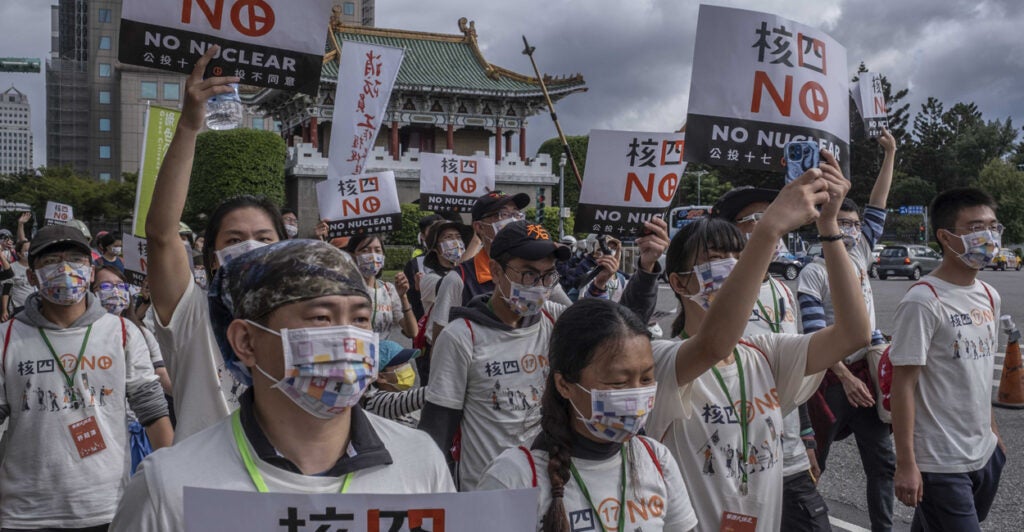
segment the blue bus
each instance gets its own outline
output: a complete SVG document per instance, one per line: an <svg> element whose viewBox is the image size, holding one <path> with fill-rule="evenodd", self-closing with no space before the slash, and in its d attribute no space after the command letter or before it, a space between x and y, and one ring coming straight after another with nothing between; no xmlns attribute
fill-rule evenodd
<svg viewBox="0 0 1024 532"><path fill-rule="evenodd" d="M681 206L672 209L668 218L669 232L670 239L674 237L677 232L689 223L710 215L712 206L700 206L692 205L690 206Z"/></svg>

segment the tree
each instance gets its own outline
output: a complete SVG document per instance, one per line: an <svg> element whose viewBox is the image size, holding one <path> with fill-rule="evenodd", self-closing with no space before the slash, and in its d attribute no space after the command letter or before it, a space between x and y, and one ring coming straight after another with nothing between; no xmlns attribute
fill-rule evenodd
<svg viewBox="0 0 1024 532"><path fill-rule="evenodd" d="M567 141L582 178L584 171L589 139L588 135L568 136ZM571 163L567 162L565 168L565 206L575 210L579 202L580 189L572 170ZM557 176L559 171L558 162L564 151L561 141L557 137L546 140L539 148L537 154L546 153L552 157L552 170ZM558 205L558 187L553 187L553 205Z"/></svg>
<svg viewBox="0 0 1024 532"><path fill-rule="evenodd" d="M888 203L890 207L897 208L900 206L908 206L915 205L928 206L937 193L937 192L934 184L926 180L916 176L908 176L904 174L897 174L894 178Z"/></svg>
<svg viewBox="0 0 1024 532"><path fill-rule="evenodd" d="M241 194L262 195L280 205L284 200L284 167L286 156L286 146L282 138L273 132L247 129L236 129L227 131L210 131L200 134L197 139L191 181L184 216L187 223L191 224L200 221L200 215L209 215L218 204L226 198Z"/></svg>
<svg viewBox="0 0 1024 532"><path fill-rule="evenodd" d="M921 177L935 184L938 189L951 188L947 171L949 155L946 149L950 137L949 132L943 120L944 112L943 104L933 97L929 97L915 117L913 127L915 140L912 146L912 152L909 159L910 174Z"/></svg>
<svg viewBox="0 0 1024 532"><path fill-rule="evenodd" d="M69 167L44 167L39 169L39 175L29 172L0 179L0 197L8 201L25 203L31 206L37 225L41 224L48 200L73 206L75 218L91 223L98 221L109 221L118 222L131 216L134 203L135 185L132 181L120 182L100 182L85 176L78 175ZM4 217L4 226L13 231L16 226L16 216L8 215Z"/></svg>
<svg viewBox="0 0 1024 532"><path fill-rule="evenodd" d="M994 197L998 204L997 214L1000 221L1006 228L1002 238L1003 244L1018 244L1024 241L1024 171L1019 170L1011 163L995 157L981 170L977 185Z"/></svg>

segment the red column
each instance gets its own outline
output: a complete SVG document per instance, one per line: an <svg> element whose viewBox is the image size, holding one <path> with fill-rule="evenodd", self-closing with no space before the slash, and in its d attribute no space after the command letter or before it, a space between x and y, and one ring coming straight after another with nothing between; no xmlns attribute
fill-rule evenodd
<svg viewBox="0 0 1024 532"><path fill-rule="evenodd" d="M521 160L525 162L527 160L526 151L526 128L521 126L519 134L519 155Z"/></svg>
<svg viewBox="0 0 1024 532"><path fill-rule="evenodd" d="M453 124L447 124L447 149L454 151L454 128Z"/></svg>
<svg viewBox="0 0 1024 532"><path fill-rule="evenodd" d="M310 140L314 149L319 149L318 122L316 117L310 117Z"/></svg>
<svg viewBox="0 0 1024 532"><path fill-rule="evenodd" d="M508 132L510 133L506 135L505 140L505 153L513 152L512 151L512 132Z"/></svg>
<svg viewBox="0 0 1024 532"><path fill-rule="evenodd" d="M397 121L392 121L391 125L391 129L390 148L393 160L398 161L400 160L399 145L399 127Z"/></svg>
<svg viewBox="0 0 1024 532"><path fill-rule="evenodd" d="M302 135L303 143L310 143L310 130L309 123L307 122L302 124Z"/></svg>
<svg viewBox="0 0 1024 532"><path fill-rule="evenodd" d="M496 164L501 162L502 156L502 129L500 125L495 127L495 160Z"/></svg>

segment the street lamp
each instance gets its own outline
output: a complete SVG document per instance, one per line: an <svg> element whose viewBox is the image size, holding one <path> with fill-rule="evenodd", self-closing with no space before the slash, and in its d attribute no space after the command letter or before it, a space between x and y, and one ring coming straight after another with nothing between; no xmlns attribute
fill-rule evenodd
<svg viewBox="0 0 1024 532"><path fill-rule="evenodd" d="M565 236L564 231L564 193L565 195L564 186L564 169L567 162L567 157L565 153L562 153L559 160L560 175L559 188L559 238L560 240Z"/></svg>
<svg viewBox="0 0 1024 532"><path fill-rule="evenodd" d="M696 205L702 205L701 196L701 181L703 176L709 173L708 171L702 170L691 172L691 174L697 175L697 198Z"/></svg>

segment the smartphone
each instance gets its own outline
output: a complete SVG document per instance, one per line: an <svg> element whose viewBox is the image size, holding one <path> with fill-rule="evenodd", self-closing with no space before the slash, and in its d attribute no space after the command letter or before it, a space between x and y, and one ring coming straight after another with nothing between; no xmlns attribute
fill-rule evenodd
<svg viewBox="0 0 1024 532"><path fill-rule="evenodd" d="M784 148L786 164L786 184L792 182L809 169L818 167L820 162L820 156L819 147L816 142L806 141L795 141L786 143Z"/></svg>

